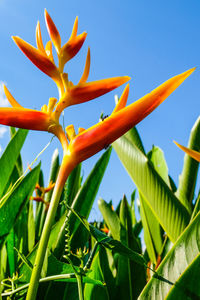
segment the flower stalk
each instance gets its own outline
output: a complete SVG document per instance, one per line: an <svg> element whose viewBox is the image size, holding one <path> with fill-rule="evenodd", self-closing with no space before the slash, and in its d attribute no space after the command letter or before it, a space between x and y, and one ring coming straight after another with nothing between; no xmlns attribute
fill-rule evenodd
<svg viewBox="0 0 200 300"><path fill-rule="evenodd" d="M36 299L39 282L40 277L44 259L46 252L48 244L49 237L51 232L51 230L55 217L56 212L59 202L62 191L67 178L73 169L74 168L67 156L64 156L61 165L56 182L52 196L52 197L46 218L39 244L32 272L26 300L32 300Z"/></svg>

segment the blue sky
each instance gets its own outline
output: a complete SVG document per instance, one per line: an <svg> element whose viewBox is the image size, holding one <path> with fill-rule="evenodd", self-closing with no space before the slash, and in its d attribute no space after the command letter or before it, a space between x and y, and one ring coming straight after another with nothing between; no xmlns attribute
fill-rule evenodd
<svg viewBox="0 0 200 300"><path fill-rule="evenodd" d="M128 105L141 97L171 77L196 66L197 70L154 112L137 126L140 133L146 150L150 150L153 144L162 148L165 154L170 174L178 184L178 176L182 170L183 154L171 141L175 140L187 146L190 131L199 114L200 88L200 75L199 71L200 53L200 1L172 0L164 1L130 0L120 1L106 0L96 1L92 0L56 1L22 1L0 0L0 37L1 41L0 54L0 81L5 83L19 102L26 107L39 109L44 104L48 102L49 97L57 97L57 91L53 82L33 65L28 60L20 51L11 39L11 35L17 35L35 46L35 28L38 20L40 20L43 38L47 42L48 36L44 21L44 7L49 12L60 32L63 43L69 38L75 17L79 15L79 34L86 30L88 35L85 43L78 55L67 65L65 71L69 73L70 78L75 84L79 80L83 70L88 46L91 48L91 72L89 77L90 81L116 76L130 75L130 90ZM68 109L65 113L65 125L74 123L76 128L81 127L87 128L97 122L101 113L110 114L114 107L114 94L122 94L123 86L116 90L93 101ZM112 198L115 205L125 192L129 198L134 186L113 150L111 160L99 191L98 195L108 201ZM37 154L41 151L51 138L50 134L34 132L29 134L22 152L25 164L32 162ZM58 143L54 139L50 146L41 157L43 170L47 173L49 169L49 160ZM86 161L83 166L85 177L91 169L101 153ZM8 141L8 133L0 126L0 146L4 149ZM92 214L98 218L99 214L95 205ZM0 89L1 100L3 95Z"/></svg>

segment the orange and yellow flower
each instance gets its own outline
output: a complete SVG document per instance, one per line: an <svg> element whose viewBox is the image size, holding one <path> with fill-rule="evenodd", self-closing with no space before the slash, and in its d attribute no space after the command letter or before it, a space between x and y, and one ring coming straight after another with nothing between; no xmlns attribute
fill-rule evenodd
<svg viewBox="0 0 200 300"><path fill-rule="evenodd" d="M86 130L80 128L78 134L76 135L73 125L68 126L65 133L59 122L60 115L63 110L69 106L92 100L116 88L130 80L129 76L110 78L92 82L87 82L90 69L90 48L88 51L84 71L78 84L74 85L69 79L67 73L64 73L64 67L66 63L78 53L84 42L87 34L85 32L77 36L78 24L78 17L75 21L71 36L66 44L61 45L61 38L57 28L47 11L45 9L45 17L47 29L51 40L49 40L44 48L39 21L36 28L36 39L37 49L18 37L13 37L14 41L29 59L42 71L49 76L56 82L59 92L59 99L54 98L50 98L48 105L44 105L41 111L23 108L15 99L11 94L6 87L4 87L5 93L12 107L10 108L0 108L0 123L6 125L35 130L47 131L52 133L57 136L62 144L64 151L64 155L70 159L75 165L93 155L114 141L143 119L150 113L174 91L195 69L189 70L168 80L150 93L127 107L126 106L129 90L129 85L127 85L119 101L110 117ZM53 56L52 49L52 44L54 45L58 58L58 66L56 66Z"/></svg>

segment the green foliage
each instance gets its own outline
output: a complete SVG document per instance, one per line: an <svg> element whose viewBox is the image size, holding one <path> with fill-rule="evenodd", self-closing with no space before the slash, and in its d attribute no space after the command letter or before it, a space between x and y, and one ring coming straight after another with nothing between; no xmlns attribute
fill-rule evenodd
<svg viewBox="0 0 200 300"><path fill-rule="evenodd" d="M72 172L66 181L50 236L41 275L37 299L78 300L81 289L85 300L146 299L200 299L199 277L200 267L200 233L199 229L200 219L200 192L194 201L194 189L197 179L198 163L186 156L181 177L177 188L168 173L168 168L163 151L155 145L146 155L141 138L136 128L132 128L129 132L114 143L113 147L137 188L133 193L130 200L124 195L114 210L112 203L99 198L98 205L103 218L101 222L89 222L88 219L101 182L109 162L112 147L106 150L99 159L85 180L82 176L82 164L78 165ZM58 150L54 152L50 167L48 183L44 184L44 176L39 164L25 176L20 151L27 135L27 131L11 128L11 140L0 160L0 167L5 170L5 174L1 173L0 190L1 195L0 206L0 260L1 298L25 299L41 235L44 225L55 182L60 167ZM198 137L200 124L198 120L192 130L189 143L192 148L199 150ZM37 193L33 194L34 189Z"/></svg>
<svg viewBox="0 0 200 300"><path fill-rule="evenodd" d="M115 142L114 142L113 146L123 164L131 177L135 183L137 187L159 222L168 235L170 239L174 242L187 225L189 222L190 217L188 212L186 209L176 197L162 178L155 169L152 164L146 156L132 143L125 137L122 137Z"/></svg>

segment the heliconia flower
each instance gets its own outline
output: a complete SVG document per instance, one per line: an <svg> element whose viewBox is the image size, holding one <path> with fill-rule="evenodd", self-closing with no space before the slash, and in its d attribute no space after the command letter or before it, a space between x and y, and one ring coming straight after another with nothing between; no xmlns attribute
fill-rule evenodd
<svg viewBox="0 0 200 300"><path fill-rule="evenodd" d="M174 141L175 144L182 150L187 154L193 158L194 159L198 161L199 163L200 161L200 152L193 150L183 146L178 143Z"/></svg>
<svg viewBox="0 0 200 300"><path fill-rule="evenodd" d="M185 72L170 79L161 85L150 93L146 95L134 103L126 107L119 110L113 112L110 117L86 130L82 131L76 136L71 140L69 146L67 150L67 155L71 156L75 164L76 164L88 158L98 152L112 143L118 138L124 134L148 115L170 95L189 75L193 72L195 68L193 68ZM128 90L128 86L123 94L122 98L126 98L119 101L125 104Z"/></svg>

